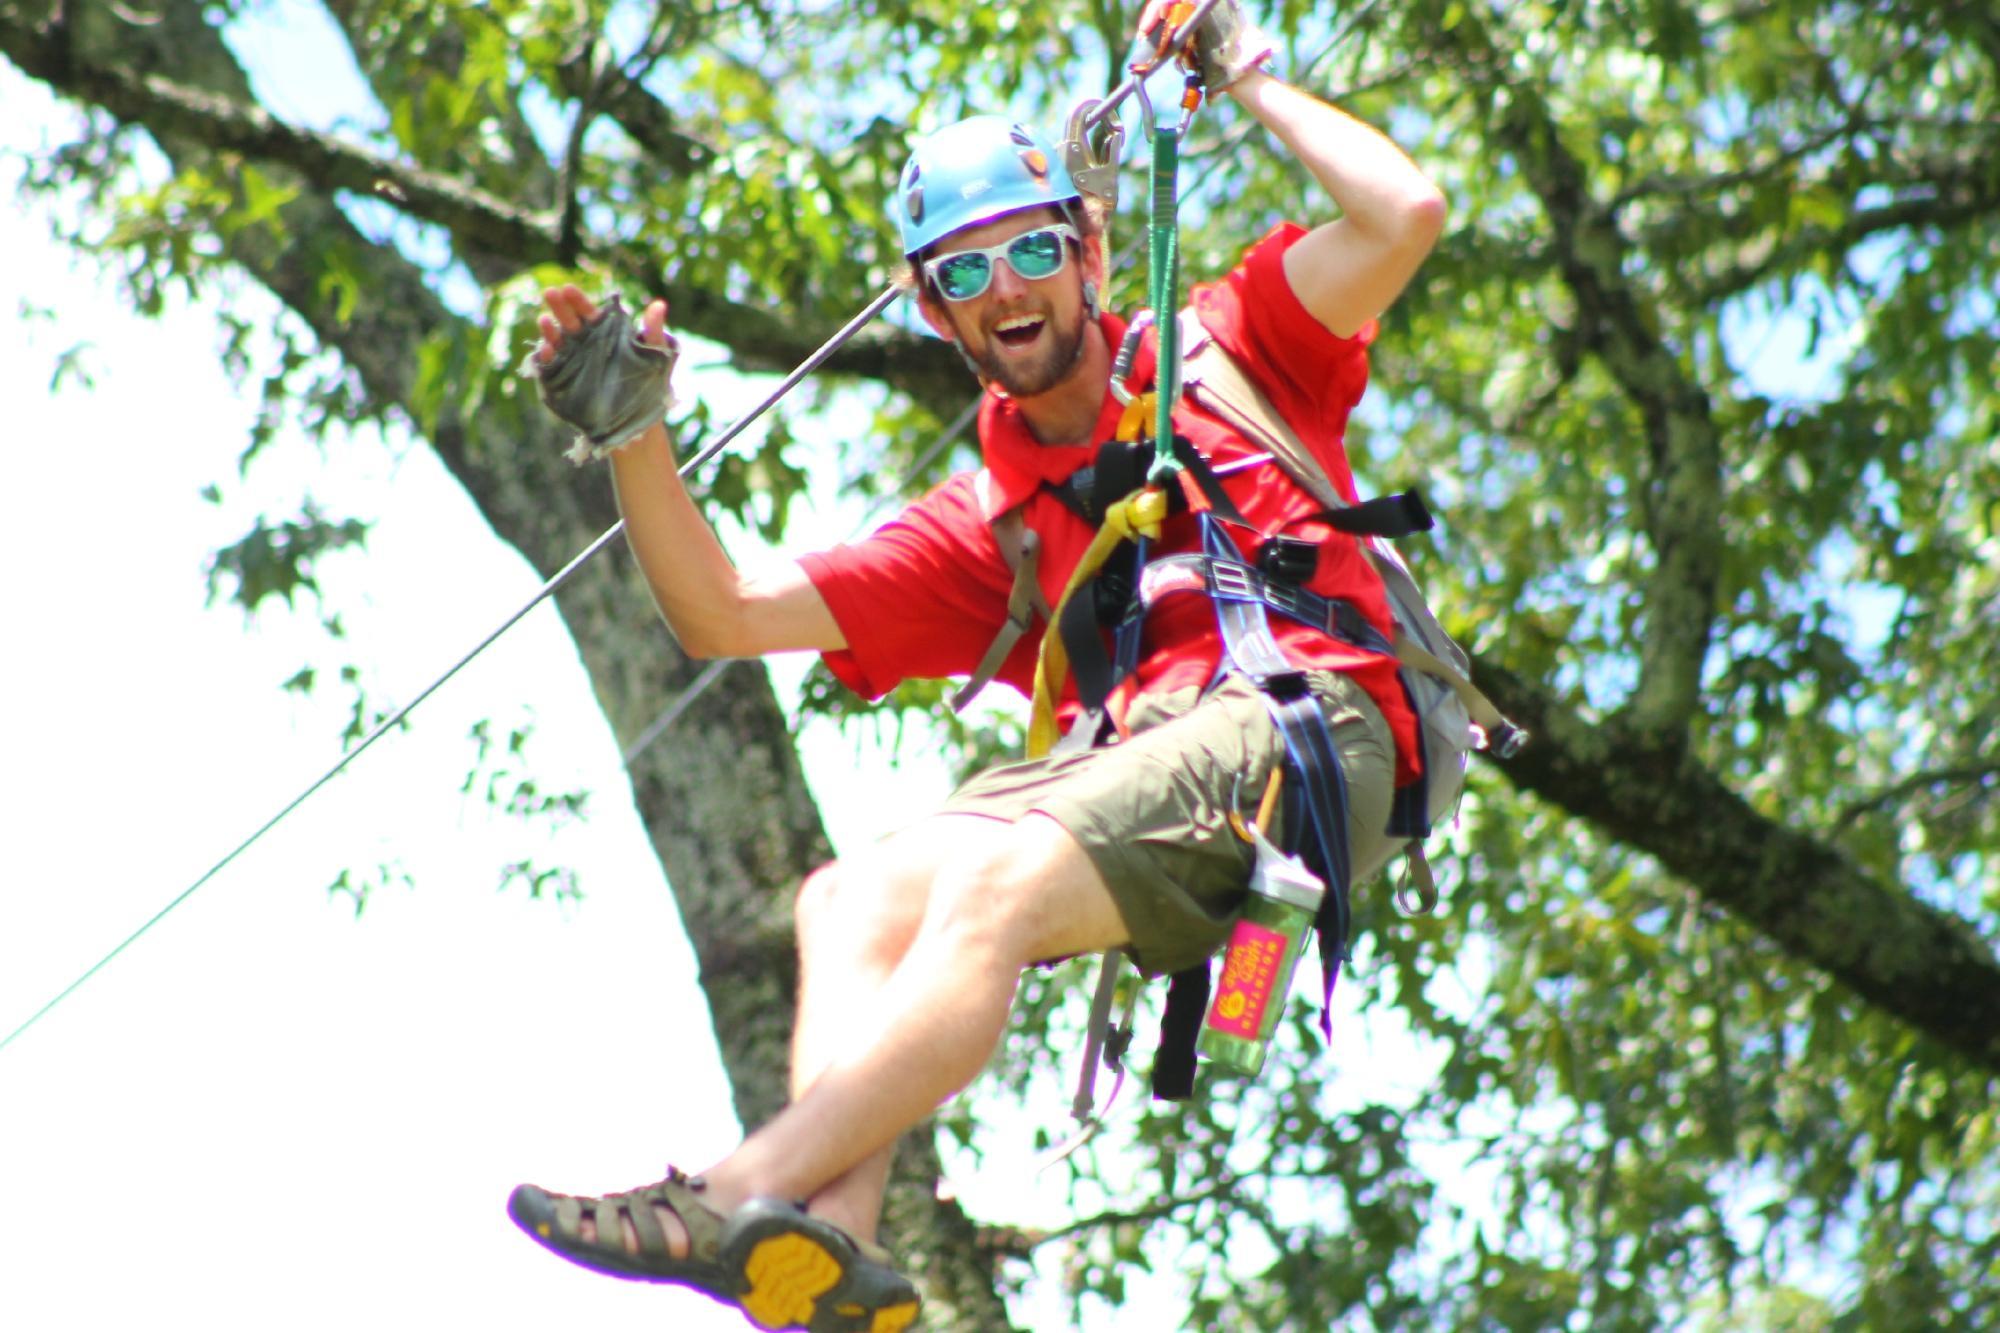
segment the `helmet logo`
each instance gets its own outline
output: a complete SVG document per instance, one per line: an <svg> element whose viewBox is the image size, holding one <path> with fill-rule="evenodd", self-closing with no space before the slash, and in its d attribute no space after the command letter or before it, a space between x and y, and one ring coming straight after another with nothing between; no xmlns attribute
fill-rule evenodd
<svg viewBox="0 0 2000 1333"><path fill-rule="evenodd" d="M904 175L904 190L905 210L911 223L920 223L923 215L923 190L921 180L921 167L913 158Z"/></svg>
<svg viewBox="0 0 2000 1333"><path fill-rule="evenodd" d="M1045 154L1038 148L1030 148L1020 153L1022 161L1029 171L1038 181L1046 178L1049 171L1048 160Z"/></svg>

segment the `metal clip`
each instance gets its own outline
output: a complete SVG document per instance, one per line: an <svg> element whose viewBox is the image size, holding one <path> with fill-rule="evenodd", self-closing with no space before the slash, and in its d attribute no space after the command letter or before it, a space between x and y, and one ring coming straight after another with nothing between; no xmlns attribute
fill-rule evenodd
<svg viewBox="0 0 2000 1333"><path fill-rule="evenodd" d="M1079 192L1101 201L1108 216L1116 211L1119 167L1124 145L1124 128L1114 109L1107 107L1101 99L1084 99L1077 104L1068 117L1061 146L1065 166Z"/></svg>
<svg viewBox="0 0 2000 1333"><path fill-rule="evenodd" d="M1198 73L1191 73L1186 77L1181 103L1182 114L1177 127L1177 133L1183 140L1203 102L1203 76Z"/></svg>
<svg viewBox="0 0 2000 1333"><path fill-rule="evenodd" d="M1144 136L1150 142L1156 131L1156 117L1143 76L1134 84L1133 89L1139 103L1141 115L1140 122Z"/></svg>
<svg viewBox="0 0 2000 1333"><path fill-rule="evenodd" d="M1153 321L1151 310L1142 310L1135 315L1128 326L1115 357L1110 380L1110 391L1121 406L1129 406L1134 396L1126 385L1143 332Z"/></svg>

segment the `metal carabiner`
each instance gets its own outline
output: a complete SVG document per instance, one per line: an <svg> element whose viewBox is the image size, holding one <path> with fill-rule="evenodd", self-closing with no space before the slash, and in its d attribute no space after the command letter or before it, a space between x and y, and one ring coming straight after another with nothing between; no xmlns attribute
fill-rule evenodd
<svg viewBox="0 0 2000 1333"><path fill-rule="evenodd" d="M1139 103L1141 114L1141 124L1144 135L1149 142L1153 138L1156 127L1156 118L1143 77L1134 84L1133 91Z"/></svg>
<svg viewBox="0 0 2000 1333"><path fill-rule="evenodd" d="M1153 312L1149 309L1142 309L1130 321L1114 359L1111 375L1110 390L1121 406L1129 406L1134 396L1125 383L1129 378L1143 331L1153 323Z"/></svg>
<svg viewBox="0 0 2000 1333"><path fill-rule="evenodd" d="M1107 218L1116 212L1119 172L1125 137L1124 128L1115 111L1102 100L1086 98L1078 103L1068 117L1061 146L1065 166L1079 192L1102 201Z"/></svg>

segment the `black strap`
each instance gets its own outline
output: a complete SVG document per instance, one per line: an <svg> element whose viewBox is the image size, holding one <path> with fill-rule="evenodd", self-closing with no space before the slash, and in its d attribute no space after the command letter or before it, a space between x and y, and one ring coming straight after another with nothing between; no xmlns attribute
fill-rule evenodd
<svg viewBox="0 0 2000 1333"><path fill-rule="evenodd" d="M1109 507L1141 487L1146 481L1153 453L1151 446L1139 441L1127 442L1111 439L1099 445L1092 462L1058 483L1043 482L1043 487L1068 509L1092 527L1100 526Z"/></svg>
<svg viewBox="0 0 2000 1333"><path fill-rule="evenodd" d="M1056 627L1069 658L1071 678L1086 711L1102 707L1117 681L1112 659L1106 648L1094 598L1080 588L1061 609Z"/></svg>
<svg viewBox="0 0 2000 1333"><path fill-rule="evenodd" d="M1185 437L1176 435L1171 442L1172 455L1194 483L1214 514L1238 526L1247 528L1253 526L1223 489L1220 478L1206 458L1201 455Z"/></svg>
<svg viewBox="0 0 2000 1333"><path fill-rule="evenodd" d="M1184 1100L1192 1095L1196 1065L1196 1040L1209 1000L1211 985L1210 964L1205 962L1172 975L1160 1024L1160 1045L1151 1073L1151 1095L1158 1100Z"/></svg>
<svg viewBox="0 0 2000 1333"><path fill-rule="evenodd" d="M1411 491L1375 497L1352 505L1321 511L1316 517L1337 531L1352 535L1399 539L1434 528L1435 520L1417 491Z"/></svg>
<svg viewBox="0 0 2000 1333"><path fill-rule="evenodd" d="M1287 745L1292 781L1287 790L1286 817L1287 840L1328 886L1315 920L1324 985L1321 1025L1323 1034L1331 1038L1329 1001L1347 952L1351 925L1351 870L1347 833L1348 798L1342 767L1318 700L1309 694L1282 700L1267 694L1266 701Z"/></svg>

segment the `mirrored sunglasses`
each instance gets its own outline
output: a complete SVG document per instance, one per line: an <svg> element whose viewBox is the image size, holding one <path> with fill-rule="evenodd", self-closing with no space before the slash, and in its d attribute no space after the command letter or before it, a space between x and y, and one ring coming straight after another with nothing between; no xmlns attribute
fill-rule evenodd
<svg viewBox="0 0 2000 1333"><path fill-rule="evenodd" d="M1023 233L998 245L949 253L926 261L923 273L944 298L955 302L970 300L985 292L992 282L995 259L1004 259L1021 278L1031 280L1048 278L1063 270L1069 252L1064 242L1078 240L1076 232L1068 224L1056 224Z"/></svg>

